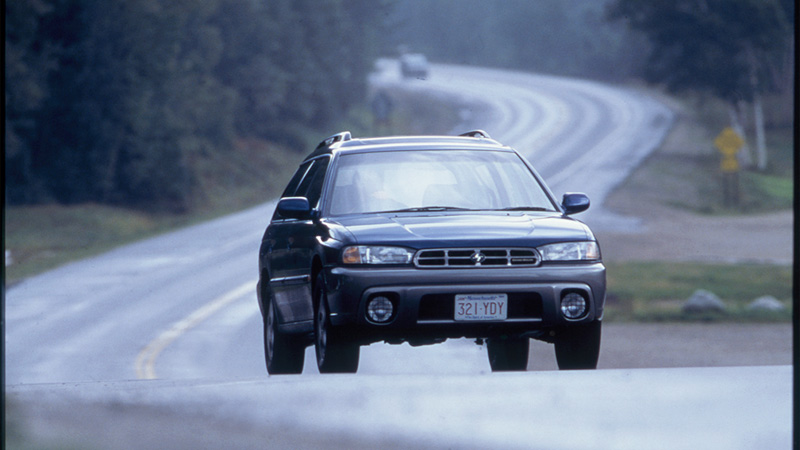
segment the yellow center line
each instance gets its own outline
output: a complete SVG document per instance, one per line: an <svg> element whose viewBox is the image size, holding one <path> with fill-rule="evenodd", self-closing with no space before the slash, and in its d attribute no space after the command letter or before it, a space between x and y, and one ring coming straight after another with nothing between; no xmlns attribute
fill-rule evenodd
<svg viewBox="0 0 800 450"><path fill-rule="evenodd" d="M164 349L179 337L227 305L247 294L253 292L256 280L247 282L204 305L173 325L144 347L142 351L137 355L135 366L138 379L156 379L155 364L158 357Z"/></svg>

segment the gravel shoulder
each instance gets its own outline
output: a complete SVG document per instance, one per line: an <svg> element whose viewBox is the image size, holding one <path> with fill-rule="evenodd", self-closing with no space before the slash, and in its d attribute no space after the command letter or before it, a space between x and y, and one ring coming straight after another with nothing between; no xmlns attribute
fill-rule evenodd
<svg viewBox="0 0 800 450"><path fill-rule="evenodd" d="M792 364L792 325L788 323L778 324L700 323L608 323L603 325L602 345L598 369L627 369L650 368L751 366ZM528 370L557 370L553 346L539 341L532 341Z"/></svg>
<svg viewBox="0 0 800 450"><path fill-rule="evenodd" d="M703 216L657 204L649 203L638 198L635 194L625 189L615 194L608 205L614 211L626 216L639 218L641 222L637 230L620 232L605 230L598 231L597 236L603 250L604 259L615 262L638 261L692 261L730 263L752 262L787 265L792 264L794 215L792 211L784 211L748 216Z"/></svg>

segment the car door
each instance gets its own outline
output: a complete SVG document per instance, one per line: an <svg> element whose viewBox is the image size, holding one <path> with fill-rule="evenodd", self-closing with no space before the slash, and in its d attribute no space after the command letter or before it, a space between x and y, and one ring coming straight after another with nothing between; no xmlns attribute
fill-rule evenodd
<svg viewBox="0 0 800 450"><path fill-rule="evenodd" d="M269 257L270 273L270 286L283 323L313 321L313 311L311 285L311 265L315 246L317 241L315 232L317 228L312 218L295 219L282 217L276 212L266 236L270 243ZM298 173L304 172L293 190L291 183L283 197L304 197L308 199L312 209L317 209L330 159L326 156L308 162L308 167L301 167Z"/></svg>

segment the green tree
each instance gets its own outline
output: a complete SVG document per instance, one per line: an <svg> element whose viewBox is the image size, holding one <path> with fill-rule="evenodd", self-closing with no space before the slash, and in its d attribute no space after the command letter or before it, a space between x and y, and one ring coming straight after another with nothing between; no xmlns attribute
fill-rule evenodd
<svg viewBox="0 0 800 450"><path fill-rule="evenodd" d="M13 202L28 202L41 195L43 189L39 184L33 170L33 148L31 143L39 131L37 116L49 93L47 81L50 73L57 66L51 46L41 35L41 18L50 12L53 8L49 1L41 0L5 2L5 164L6 198Z"/></svg>
<svg viewBox="0 0 800 450"><path fill-rule="evenodd" d="M754 110L758 169L765 169L767 164L761 96L765 93L777 87L769 81L775 79L775 73L784 69L786 51L791 51L794 27L794 3L789 0L657 0L645 2L634 0L617 0L608 7L609 19L623 19L634 29L646 34L652 45L645 74L648 81L662 83L672 91L698 91L711 93L729 102L733 125L741 130L738 103L744 100L752 103Z"/></svg>
<svg viewBox="0 0 800 450"><path fill-rule="evenodd" d="M125 97L124 122L127 138L115 166L116 190L125 202L160 202L169 207L183 209L191 207L191 200L197 195L196 165L207 155L230 148L233 135L233 106L234 92L220 83L213 75L213 70L222 58L223 44L218 29L209 23L216 11L216 2L172 1L155 2L148 8L138 2L120 2L130 6L132 28L123 33L130 45L126 50L130 58L126 65L125 83L131 87Z"/></svg>
<svg viewBox="0 0 800 450"><path fill-rule="evenodd" d="M227 144L232 134L229 106L231 94L209 75L211 69L219 60L222 48L218 33L206 23L216 9L214 2L182 2L151 0L133 1L57 0L47 14L42 15L40 37L56 49L56 70L51 71L47 83L49 93L38 112L38 137L31 139L32 153L31 170L52 198L65 203L92 201L127 203L149 202L179 208L188 208L193 188L193 159L205 152Z"/></svg>
<svg viewBox="0 0 800 450"><path fill-rule="evenodd" d="M365 96L366 77L379 48L383 13L388 1L234 0L29 0L6 2L6 180L8 201L19 203L56 201L64 203L101 202L185 210L204 197L203 176L210 165L232 154L236 137L251 137L289 142L298 140L293 131L329 125Z"/></svg>
<svg viewBox="0 0 800 450"><path fill-rule="evenodd" d="M236 90L236 131L241 136L252 136L300 145L293 131L298 126L324 128L354 104L363 100L366 86L366 77L381 49L380 40L382 25L381 17L387 6L387 1L351 0L330 0L323 2L307 0L254 1L250 0L223 0L213 21L221 31L225 50L215 72L222 82Z"/></svg>
<svg viewBox="0 0 800 450"><path fill-rule="evenodd" d="M282 33L282 20L286 19L289 2L261 2L249 0L226 0L221 2L213 20L220 32L224 48L214 72L218 80L236 91L234 120L236 135L268 138L280 129L280 106L288 101L288 86L293 76L281 62L281 48L294 36Z"/></svg>

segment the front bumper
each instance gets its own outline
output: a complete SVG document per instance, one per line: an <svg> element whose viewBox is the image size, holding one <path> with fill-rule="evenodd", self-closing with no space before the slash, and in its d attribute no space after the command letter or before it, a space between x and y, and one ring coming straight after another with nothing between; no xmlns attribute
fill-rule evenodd
<svg viewBox="0 0 800 450"><path fill-rule="evenodd" d="M433 339L463 337L489 337L501 335L534 335L557 327L586 323L602 318L606 287L605 268L600 262L585 264L552 264L536 267L516 268L420 269L413 267L327 267L325 273L332 326L344 328L349 336L365 343L381 341L423 341ZM507 293L509 302L508 319L501 321L464 322L454 320L453 310L456 294L486 294ZM368 300L377 294L392 298L396 311L389 323L374 324L367 318L366 307ZM582 293L589 302L587 315L575 320L566 319L560 312L560 304L563 294L576 291Z"/></svg>

